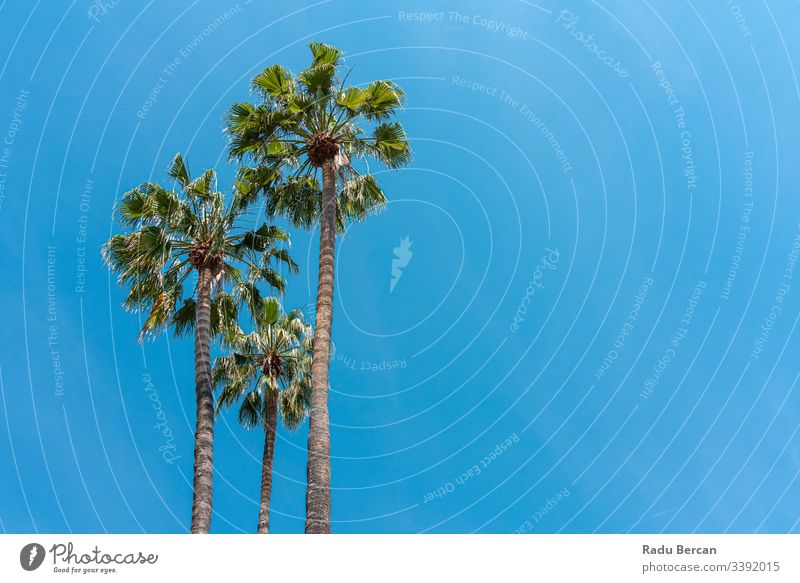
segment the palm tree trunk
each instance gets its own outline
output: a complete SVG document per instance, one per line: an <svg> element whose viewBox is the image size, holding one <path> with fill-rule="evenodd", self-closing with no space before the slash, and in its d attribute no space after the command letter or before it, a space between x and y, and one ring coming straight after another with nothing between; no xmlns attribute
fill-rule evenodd
<svg viewBox="0 0 800 583"><path fill-rule="evenodd" d="M277 421L277 397L272 390L267 391L265 407L265 440L262 465L261 496L258 530L258 534L266 534L269 530L270 500L271 496L274 452L274 445L276 433Z"/></svg>
<svg viewBox="0 0 800 583"><path fill-rule="evenodd" d="M334 280L334 260L336 229L336 178L334 160L330 159L323 164L322 170L323 180L321 217L318 292L316 310L316 324L312 358L312 397L309 426L305 533L330 533L331 490L330 438L328 406L328 385Z"/></svg>
<svg viewBox="0 0 800 583"><path fill-rule="evenodd" d="M196 425L194 459L193 498L192 520L191 533L209 533L212 511L213 447L213 435L214 411L210 359L210 320L212 277L210 270L206 268L200 268L198 272L198 284L195 335L195 371L196 393Z"/></svg>

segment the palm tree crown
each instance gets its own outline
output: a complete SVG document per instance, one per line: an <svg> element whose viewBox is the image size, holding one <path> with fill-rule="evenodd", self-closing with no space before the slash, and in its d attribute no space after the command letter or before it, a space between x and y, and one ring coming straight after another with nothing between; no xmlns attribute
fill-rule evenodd
<svg viewBox="0 0 800 583"><path fill-rule="evenodd" d="M123 304L128 310L148 312L141 334L155 333L172 324L177 335L192 331L197 303L193 297L183 298L184 285L192 272L205 268L210 272L212 284L216 289L212 304L212 335L236 328L238 301L255 307L262 298L257 283L263 282L282 292L286 282L272 265L277 261L293 272L298 268L285 249L277 246L290 240L283 229L265 223L253 230L249 207L254 199L254 188L242 179L236 182L234 195L229 203L221 192L215 191L216 174L212 169L192 181L182 156L177 154L167 171L180 187L180 192L168 190L156 183L146 182L124 195L119 206L119 221L122 226L133 229L130 233L114 235L103 248L104 256L111 269L119 274L118 284L129 287L129 293ZM222 284L232 282L229 290Z"/></svg>
<svg viewBox="0 0 800 583"><path fill-rule="evenodd" d="M239 422L247 428L263 427L266 418L264 411L266 396L270 394L278 396L279 408L285 425L291 429L297 428L305 417L310 401L310 377L313 336L312 328L305 322L302 312L294 310L286 314L282 312L277 298L264 298L260 309L255 315L255 330L249 334L240 333L226 339L225 344L234 352L216 359L212 375L214 386L222 387L217 402L217 410L239 404Z"/></svg>
<svg viewBox="0 0 800 583"><path fill-rule="evenodd" d="M358 161L377 160L389 168L399 168L411 159L411 150L402 125L391 118L402 108L404 93L400 87L388 80L377 80L362 86L345 86L346 76L340 80L339 72L342 67L342 52L337 48L320 43L311 43L312 64L296 76L278 64L266 68L252 80L252 88L261 99L259 103L237 103L230 110L227 129L231 136L230 155L236 158L250 157L258 165L243 170L250 182L264 189L269 215L286 215L295 225L309 227L319 219L321 208L320 189L317 174L327 161L333 162L342 185L336 207L339 227L347 220L360 219L382 206L387 199L370 172L359 173L353 165ZM274 184L279 176L285 177L281 184Z"/></svg>

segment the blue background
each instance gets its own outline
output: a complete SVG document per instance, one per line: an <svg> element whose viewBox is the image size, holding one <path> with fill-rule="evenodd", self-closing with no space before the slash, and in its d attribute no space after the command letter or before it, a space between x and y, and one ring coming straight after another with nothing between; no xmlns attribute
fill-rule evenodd
<svg viewBox="0 0 800 583"><path fill-rule="evenodd" d="M190 522L194 403L192 341L164 337L138 345L140 317L119 307L123 294L103 265L98 250L113 231L114 199L145 179L160 180L173 153L184 151L194 171L215 166L227 185L235 169L226 162L223 118L230 104L247 98L250 77L276 61L298 72L307 62L309 40L330 42L345 50L353 84L390 77L406 88L408 100L401 119L414 143L414 163L400 172L379 174L391 202L383 213L349 229L339 241L331 387L334 531L339 532L782 532L800 531L799 344L800 283L793 267L800 228L797 202L800 96L796 74L800 9L795 3L465 1L321 2L0 2L0 178L3 266L0 371L0 528L6 532L185 532ZM255 531L262 435L237 428L234 414L217 423L213 532ZM278 435L272 508L273 532L303 531L307 429ZM303 271L290 281L286 307L314 306L317 244L314 233L292 230L292 250ZM413 256L390 294L393 251L407 235ZM175 461L165 461L158 407L173 435ZM78 290L81 253L85 252L85 285Z"/></svg>

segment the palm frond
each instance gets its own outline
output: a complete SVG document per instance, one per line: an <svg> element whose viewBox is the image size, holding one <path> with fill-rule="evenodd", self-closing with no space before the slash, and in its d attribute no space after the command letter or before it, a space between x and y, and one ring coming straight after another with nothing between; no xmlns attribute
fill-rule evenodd
<svg viewBox="0 0 800 583"><path fill-rule="evenodd" d="M188 167L185 162L181 153L177 153L171 163L167 170L168 175L179 183L182 187L186 188L190 181L190 177Z"/></svg>
<svg viewBox="0 0 800 583"><path fill-rule="evenodd" d="M312 66L324 65L330 65L336 67L340 64L340 60L342 56L342 51L339 49L331 45L319 42L313 42L309 44L309 48L312 54Z"/></svg>
<svg viewBox="0 0 800 583"><path fill-rule="evenodd" d="M273 65L266 68L260 73L253 78L252 83L253 88L262 91L270 98L281 100L286 100L294 90L294 86L292 74L280 65Z"/></svg>
<svg viewBox="0 0 800 583"><path fill-rule="evenodd" d="M213 385L220 389L216 409L229 408L239 404L239 422L248 429L264 425L262 410L267 395L277 395L282 418L288 429L296 428L304 419L310 407L310 383L313 334L311 327L307 325L301 311L293 310L287 314L283 312L278 298L268 297L260 300L258 309L254 314L255 331L247 335L240 332L230 342L233 353L216 359L212 374ZM277 370L267 366L269 354L280 355L281 366Z"/></svg>
<svg viewBox="0 0 800 583"><path fill-rule="evenodd" d="M249 158L256 163L246 172L252 177L251 184L265 196L267 212L271 216L285 216L294 226L311 227L320 218L319 156L335 155L341 187L336 219L340 227L349 221L362 219L385 203L385 196L373 177L361 178L358 167L373 158L392 170L411 162L411 148L403 127L392 119L403 107L406 95L397 84L388 80L375 80L363 86L346 86L347 76L339 83L339 71L342 66L342 51L333 46L316 42L309 45L312 58L309 67L295 76L279 65L268 67L253 79L253 86L263 97L260 103L238 103L230 109L226 131L230 134L229 155L237 159ZM324 154L331 139L335 143L334 154Z"/></svg>
<svg viewBox="0 0 800 583"><path fill-rule="evenodd" d="M374 128L373 137L373 141L371 147L375 156L389 168L397 168L408 163L411 158L411 149L404 130L398 122L392 123L382 123Z"/></svg>
<svg viewBox="0 0 800 583"><path fill-rule="evenodd" d="M364 102L359 111L366 119L374 121L382 121L388 119L398 111L403 105L405 95L401 88L392 82L383 80L376 80L367 85L364 91L365 95Z"/></svg>
<svg viewBox="0 0 800 583"><path fill-rule="evenodd" d="M140 337L171 327L178 337L194 331L196 318L196 301L194 295L183 297L184 283L190 274L201 266L213 265L211 315L211 335L227 341L241 333L238 322L240 303L245 303L252 314L261 303L261 293L258 286L266 284L282 291L286 283L272 264L283 263L292 272L297 266L282 245L290 243L286 230L265 223L255 230L243 229L248 223L247 208L257 197L255 187L239 180L228 205L224 195L216 189L216 173L208 169L192 181L184 158L178 153L166 172L182 186L179 192L168 190L154 182L146 182L122 195L119 206L119 222L128 232L113 235L102 247L101 253L108 267L117 274L117 284L128 289L123 304L125 308L146 313ZM242 269L247 271L248 281L242 279ZM265 171L260 171L260 180L266 181Z"/></svg>

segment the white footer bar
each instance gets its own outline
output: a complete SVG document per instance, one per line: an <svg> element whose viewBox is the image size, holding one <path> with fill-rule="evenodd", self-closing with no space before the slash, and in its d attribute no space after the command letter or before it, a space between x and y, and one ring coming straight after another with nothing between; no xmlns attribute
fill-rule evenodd
<svg viewBox="0 0 800 583"><path fill-rule="evenodd" d="M401 582L455 581L505 580L558 582L563 581L718 581L767 582L800 581L800 535L346 535L336 536L265 535L4 535L0 537L0 581L98 580L119 582L195 578L206 580L232 581L254 576L273 581L346 580L350 583Z"/></svg>

